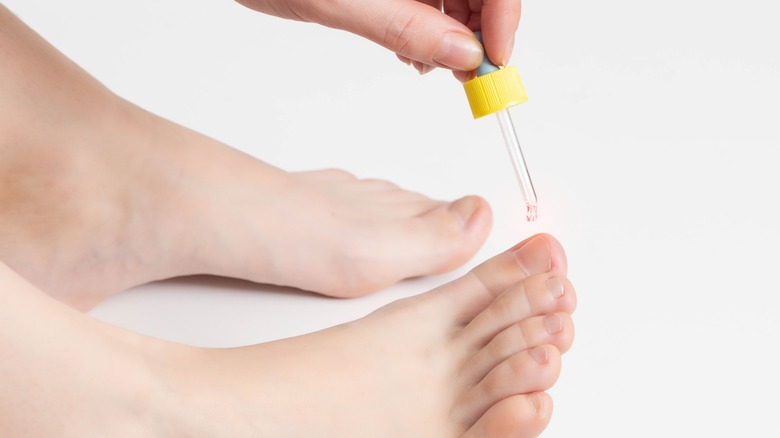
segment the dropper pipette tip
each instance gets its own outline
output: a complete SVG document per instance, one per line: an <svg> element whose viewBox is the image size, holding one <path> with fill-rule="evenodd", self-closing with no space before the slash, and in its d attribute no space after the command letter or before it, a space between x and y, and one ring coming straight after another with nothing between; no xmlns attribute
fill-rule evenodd
<svg viewBox="0 0 780 438"><path fill-rule="evenodd" d="M532 222L530 221L535 221L537 218L537 205L535 204L526 204L527 209L526 214L527 221Z"/></svg>

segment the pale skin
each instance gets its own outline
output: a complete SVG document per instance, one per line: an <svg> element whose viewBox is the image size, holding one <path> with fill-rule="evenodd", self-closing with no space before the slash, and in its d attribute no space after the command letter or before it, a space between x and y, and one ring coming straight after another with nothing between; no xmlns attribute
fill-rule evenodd
<svg viewBox="0 0 780 438"><path fill-rule="evenodd" d="M305 336L235 349L204 349L157 340L101 323L76 310L88 309L115 292L156 279L196 273L209 273L297 287L333 296L353 296L371 292L407 277L447 271L468 260L488 235L491 218L487 203L475 195L447 204L378 180L360 180L338 169L291 174L147 112L114 95L0 6L0 205L0 411L0 436L93 436L476 437L536 437L548 423L553 405L546 392L559 376L561 355L572 345L575 292L566 276L566 259L560 244L549 235L538 235L485 262L461 278L427 293L391 304L362 319Z"/></svg>
<svg viewBox="0 0 780 438"><path fill-rule="evenodd" d="M483 50L473 32L482 30L485 52L495 65L506 65L512 53L515 33L518 27L521 10L521 0L272 0L237 0L242 4L254 10L284 18L318 23L330 27L346 30L366 38L394 52L402 62L413 65L422 75L437 67L450 69L461 82L469 77L469 72L477 68L483 57Z"/></svg>
<svg viewBox="0 0 780 438"><path fill-rule="evenodd" d="M0 259L41 289L78 308L87 310L110 294L135 285L173 276L207 273L294 287L334 296L349 297L376 291L404 278L445 272L462 264L472 256L488 236L492 215L486 201L473 195L449 204L401 189L386 180L360 180L339 169L290 174L207 137L149 113L116 96L10 14L4 10L0 56L8 60L0 71L0 111L8 116L0 120L0 132L7 136L0 162L4 184L0 199L8 207L0 219L4 242L0 247Z"/></svg>

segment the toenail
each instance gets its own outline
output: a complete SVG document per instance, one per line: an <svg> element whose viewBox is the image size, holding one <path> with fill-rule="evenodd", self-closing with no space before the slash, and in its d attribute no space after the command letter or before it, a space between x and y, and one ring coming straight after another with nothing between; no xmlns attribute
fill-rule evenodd
<svg viewBox="0 0 780 438"><path fill-rule="evenodd" d="M529 398L532 405L532 406L537 414L543 409L543 403L541 395L538 393L534 393L529 396Z"/></svg>
<svg viewBox="0 0 780 438"><path fill-rule="evenodd" d="M461 217L464 221L464 225L467 224L478 208L480 203L478 199L474 197L466 197L458 200L450 204L449 210Z"/></svg>
<svg viewBox="0 0 780 438"><path fill-rule="evenodd" d="M543 365L547 363L549 359L547 351L544 346L538 346L530 350L530 353L535 360L540 364Z"/></svg>
<svg viewBox="0 0 780 438"><path fill-rule="evenodd" d="M564 287L563 283L559 278L555 277L550 277L546 282L546 286L551 295L556 299L562 297L564 294Z"/></svg>
<svg viewBox="0 0 780 438"><path fill-rule="evenodd" d="M547 241L542 237L538 236L533 238L514 252L515 257L527 276L549 271L551 268L551 257Z"/></svg>
<svg viewBox="0 0 780 438"><path fill-rule="evenodd" d="M559 315L555 314L551 314L544 318L544 324L547 330L551 334L555 334L561 332L563 329L563 324L562 319Z"/></svg>

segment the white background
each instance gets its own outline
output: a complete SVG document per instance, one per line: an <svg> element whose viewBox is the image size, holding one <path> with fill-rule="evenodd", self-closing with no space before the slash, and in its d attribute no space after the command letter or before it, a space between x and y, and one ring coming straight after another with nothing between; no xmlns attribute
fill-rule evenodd
<svg viewBox="0 0 780 438"><path fill-rule="evenodd" d="M116 296L91 312L95 317L154 336L204 346L244 345L303 333L362 316L386 302L432 288L533 233L544 231L557 235L568 252L571 278L578 290L577 336L553 395L557 409L545 437L779 436L778 274L780 161L780 33L775 2L754 0L736 2L692 0L626 1L526 0L512 63L520 69L531 100L512 110L540 200L540 221L526 224L521 199L495 119L472 120L460 84L442 70L422 77L379 46L344 32L262 16L227 0L46 1L15 0L4 3L37 31L118 94L151 111L209 135L286 169L341 167L363 177L383 177L435 197L449 199L474 192L488 199L495 212L494 232L473 261L453 274L405 282L362 300L331 300L296 291L218 278L196 277L143 286Z"/></svg>

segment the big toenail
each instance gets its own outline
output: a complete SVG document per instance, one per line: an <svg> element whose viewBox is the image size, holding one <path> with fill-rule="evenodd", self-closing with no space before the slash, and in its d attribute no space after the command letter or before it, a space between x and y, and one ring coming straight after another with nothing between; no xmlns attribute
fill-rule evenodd
<svg viewBox="0 0 780 438"><path fill-rule="evenodd" d="M543 365L547 363L549 359L546 347L538 346L530 350L531 355L539 364Z"/></svg>
<svg viewBox="0 0 780 438"><path fill-rule="evenodd" d="M529 397L531 403L536 413L539 413L543 408L543 403L541 395L537 393L532 393Z"/></svg>
<svg viewBox="0 0 780 438"><path fill-rule="evenodd" d="M556 299L562 297L564 294L564 287L563 283L560 279L556 277L551 277L546 282L546 286L551 295Z"/></svg>
<svg viewBox="0 0 780 438"><path fill-rule="evenodd" d="M467 224L478 208L480 204L478 198L469 196L456 201L450 204L449 210L453 212L462 218L465 224Z"/></svg>
<svg viewBox="0 0 780 438"><path fill-rule="evenodd" d="M558 333L563 330L563 323L562 319L559 315L555 314L550 314L544 318L544 324L547 330L550 334L554 334Z"/></svg>
<svg viewBox="0 0 780 438"><path fill-rule="evenodd" d="M542 237L536 236L514 252L515 257L527 276L549 271L551 267L551 257L547 241Z"/></svg>

